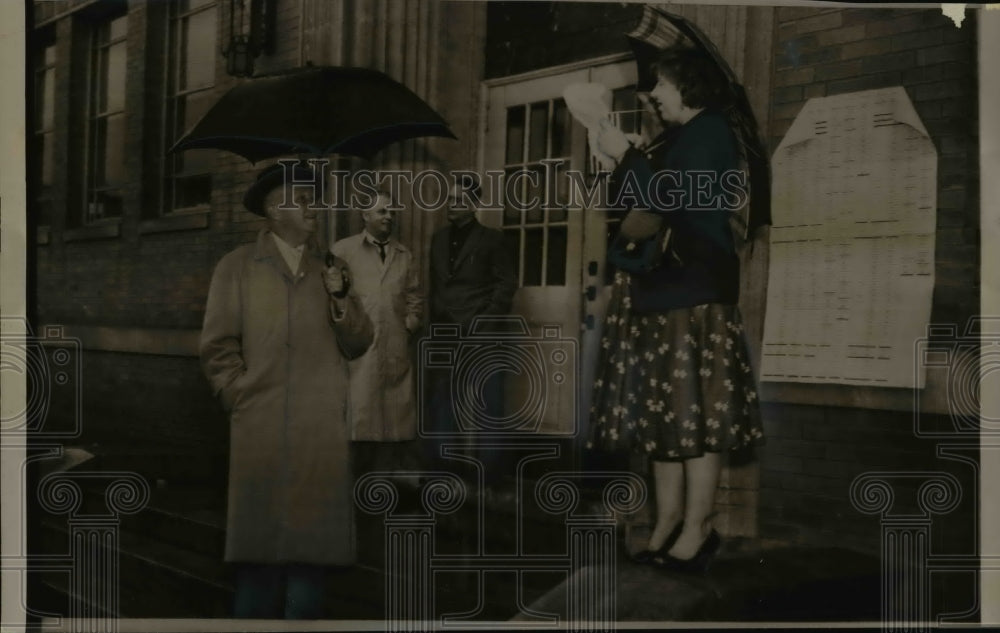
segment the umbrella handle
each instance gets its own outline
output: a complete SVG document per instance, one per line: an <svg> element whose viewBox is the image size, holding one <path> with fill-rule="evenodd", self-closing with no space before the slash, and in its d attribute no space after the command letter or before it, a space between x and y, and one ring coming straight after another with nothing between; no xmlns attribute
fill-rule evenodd
<svg viewBox="0 0 1000 633"><path fill-rule="evenodd" d="M343 269L340 269L343 285L341 292L333 294L336 298L344 298L347 294L350 288L350 281ZM336 260L333 254L327 251L325 257L325 263L328 268L335 266Z"/></svg>

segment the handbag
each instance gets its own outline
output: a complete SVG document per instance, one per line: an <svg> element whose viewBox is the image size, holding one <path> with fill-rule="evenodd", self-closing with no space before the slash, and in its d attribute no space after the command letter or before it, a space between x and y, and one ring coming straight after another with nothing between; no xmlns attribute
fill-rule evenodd
<svg viewBox="0 0 1000 633"><path fill-rule="evenodd" d="M644 275L668 266L684 264L672 247L671 240L672 231L670 225L660 214L633 209L626 215L617 234L609 247L607 260L619 270L632 274Z"/></svg>

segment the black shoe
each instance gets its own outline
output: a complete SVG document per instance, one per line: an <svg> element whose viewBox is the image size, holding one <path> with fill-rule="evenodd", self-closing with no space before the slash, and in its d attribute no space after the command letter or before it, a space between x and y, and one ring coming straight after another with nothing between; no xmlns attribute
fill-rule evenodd
<svg viewBox="0 0 1000 633"><path fill-rule="evenodd" d="M680 521L674 528L668 536L663 545L657 550L650 550L648 549L642 550L631 556L632 561L638 564L648 564L652 563L655 557L663 555L672 547L681 534L683 526L683 521Z"/></svg>
<svg viewBox="0 0 1000 633"><path fill-rule="evenodd" d="M692 559L679 559L664 552L654 557L652 564L664 570L690 574L704 574L707 570L721 544L721 539L718 533L713 529Z"/></svg>

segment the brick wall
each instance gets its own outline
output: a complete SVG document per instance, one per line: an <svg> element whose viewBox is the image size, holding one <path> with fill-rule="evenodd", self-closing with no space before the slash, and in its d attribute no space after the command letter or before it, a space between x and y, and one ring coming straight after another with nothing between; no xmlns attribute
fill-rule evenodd
<svg viewBox="0 0 1000 633"><path fill-rule="evenodd" d="M161 136L164 112L168 2L94 2L34 3L34 19L55 32L57 45L55 154L57 179L49 243L36 247L36 282L32 299L40 323L141 328L200 328L211 272L221 256L236 246L254 239L263 222L242 208L242 194L262 164L254 165L235 155L218 151L206 228L185 228L158 222L164 152ZM209 392L196 359L87 350L83 355L86 401L85 440L111 443L130 438L185 445L190 454L214 454L226 437L207 433L203 425L226 419ZM117 237L99 237L67 231L81 212L82 162L87 87L88 29L102 10L122 6L128 13L125 147L127 160L123 216ZM258 74L299 65L298 0L277 0L274 53L257 58ZM220 96L238 81L226 74L224 57L215 56L215 95ZM217 41L221 49L229 33L228 2L219 2ZM53 416L69 415L68 411L53 411Z"/></svg>
<svg viewBox="0 0 1000 633"><path fill-rule="evenodd" d="M628 52L627 40L623 35L637 25L642 12L641 4L582 3L570 2L494 2L488 6L488 25L486 48L486 77L490 78L516 74L540 68L544 68L608 54Z"/></svg>
<svg viewBox="0 0 1000 633"><path fill-rule="evenodd" d="M978 313L979 279L979 235L976 28L974 11L968 12L960 29L938 10L854 9L820 9L784 7L776 10L774 87L770 111L770 146L773 151L808 98L900 85L905 88L938 151L938 222L932 322L964 325L968 317ZM965 491L975 490L975 472L968 467L936 457L937 442L914 437L912 413L876 410L768 403L765 409L765 431L769 439L761 457L761 535L810 544L846 543L856 549L877 552L880 546L878 519L860 513L850 505L849 486L854 477L868 471L945 470L961 478ZM948 535L947 543L972 551L974 496L946 518L935 521L935 536ZM915 508L912 495L900 494L902 507ZM947 425L946 415L937 420L921 420Z"/></svg>

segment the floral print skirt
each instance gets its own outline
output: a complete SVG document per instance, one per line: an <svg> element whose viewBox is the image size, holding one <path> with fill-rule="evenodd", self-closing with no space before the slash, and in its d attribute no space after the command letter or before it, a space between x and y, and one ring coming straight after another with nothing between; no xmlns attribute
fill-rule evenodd
<svg viewBox="0 0 1000 633"><path fill-rule="evenodd" d="M736 305L708 304L651 314L632 313L629 298L630 275L618 272L608 308L592 402L589 447L600 450L636 452L653 460L672 461L698 457L705 453L741 449L763 442L761 417L739 309Z"/></svg>

